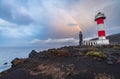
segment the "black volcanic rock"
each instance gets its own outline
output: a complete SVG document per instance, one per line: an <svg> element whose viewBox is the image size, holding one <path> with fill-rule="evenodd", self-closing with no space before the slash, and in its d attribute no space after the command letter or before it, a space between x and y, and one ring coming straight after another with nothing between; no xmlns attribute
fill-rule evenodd
<svg viewBox="0 0 120 79"><path fill-rule="evenodd" d="M33 49L29 55L29 58L42 59L48 59L49 57L49 56L48 52L44 51L40 52L37 52L34 50Z"/></svg>
<svg viewBox="0 0 120 79"><path fill-rule="evenodd" d="M29 55L29 58L21 59L22 58L17 58L12 61L12 67L9 69L1 73L0 74L0 79L119 79L120 77L120 56L120 49L119 51L120 46L112 46L101 47L100 50L98 50L99 48L100 47L88 46L80 46L82 47L76 46L66 46L68 47L63 47L56 49L51 49L44 51L37 52L33 50L32 51ZM85 54L89 51L96 51L100 51L104 53L109 57L107 58L102 60L96 57L88 56ZM111 63L112 60L112 65ZM117 49L115 48L117 47Z"/></svg>
<svg viewBox="0 0 120 79"><path fill-rule="evenodd" d="M34 50L33 49L29 55L29 58L35 58L37 56L37 52Z"/></svg>
<svg viewBox="0 0 120 79"><path fill-rule="evenodd" d="M12 67L20 64L25 62L25 59L22 59L16 58L11 62L12 66Z"/></svg>
<svg viewBox="0 0 120 79"><path fill-rule="evenodd" d="M1 79L54 79L50 76L48 75L38 74L40 75L35 75L29 72L31 71L24 69L17 69L13 71L12 72L7 74L3 77L0 78Z"/></svg>

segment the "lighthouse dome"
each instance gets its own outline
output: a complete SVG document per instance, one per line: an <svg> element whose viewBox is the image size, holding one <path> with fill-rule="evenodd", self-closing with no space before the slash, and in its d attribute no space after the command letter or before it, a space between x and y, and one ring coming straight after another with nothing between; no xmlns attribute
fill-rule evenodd
<svg viewBox="0 0 120 79"><path fill-rule="evenodd" d="M98 12L98 13L95 17L95 21L100 18L106 19L105 15L103 14L105 13Z"/></svg>

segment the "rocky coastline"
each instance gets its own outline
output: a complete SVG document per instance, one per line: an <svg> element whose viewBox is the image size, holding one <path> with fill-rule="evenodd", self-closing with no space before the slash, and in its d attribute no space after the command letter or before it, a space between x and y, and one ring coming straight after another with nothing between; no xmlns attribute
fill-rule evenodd
<svg viewBox="0 0 120 79"><path fill-rule="evenodd" d="M46 50L38 52L37 52L34 50L31 51L28 58L15 58L12 62L11 60L12 65L10 69L7 70L0 73L0 79L119 79L120 77L120 47L119 45L115 46L116 45L112 45L110 46L67 46L59 48L56 49L56 48ZM87 53L91 51L92 51L92 55ZM94 53L95 51L95 54L93 54ZM98 53L96 53L97 51ZM101 53L99 53L100 51ZM100 54L102 53L102 55Z"/></svg>

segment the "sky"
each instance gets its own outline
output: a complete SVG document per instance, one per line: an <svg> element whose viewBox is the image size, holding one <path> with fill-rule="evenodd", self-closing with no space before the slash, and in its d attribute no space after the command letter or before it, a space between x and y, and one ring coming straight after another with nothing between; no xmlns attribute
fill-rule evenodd
<svg viewBox="0 0 120 79"><path fill-rule="evenodd" d="M78 44L78 37L79 31L83 32L84 39L88 39L90 38L97 37L97 31L98 29L96 24L94 20L95 16L98 12L100 12L104 13L107 18L106 18L104 26L105 26L106 34L108 35L113 34L120 33L120 5L120 0L0 0L0 46L49 46L64 45L62 46L69 45L74 45Z"/></svg>

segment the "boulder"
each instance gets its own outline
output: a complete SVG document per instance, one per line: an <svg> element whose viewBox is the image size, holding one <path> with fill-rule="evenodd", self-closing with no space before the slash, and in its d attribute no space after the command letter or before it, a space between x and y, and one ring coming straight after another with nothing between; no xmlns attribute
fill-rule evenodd
<svg viewBox="0 0 120 79"><path fill-rule="evenodd" d="M25 59L20 58L22 59L16 58L10 63L12 63L12 67L25 62Z"/></svg>
<svg viewBox="0 0 120 79"><path fill-rule="evenodd" d="M108 57L107 60L110 61L113 59L110 57Z"/></svg>
<svg viewBox="0 0 120 79"><path fill-rule="evenodd" d="M116 59L120 57L120 53L115 53L115 52L110 55L115 59Z"/></svg>
<svg viewBox="0 0 120 79"><path fill-rule="evenodd" d="M33 49L29 55L29 58L35 58L37 56L37 52L34 50Z"/></svg>
<svg viewBox="0 0 120 79"><path fill-rule="evenodd" d="M2 65L7 65L9 63L6 62Z"/></svg>
<svg viewBox="0 0 120 79"><path fill-rule="evenodd" d="M113 65L115 63L112 61L107 61L108 66L109 65Z"/></svg>

